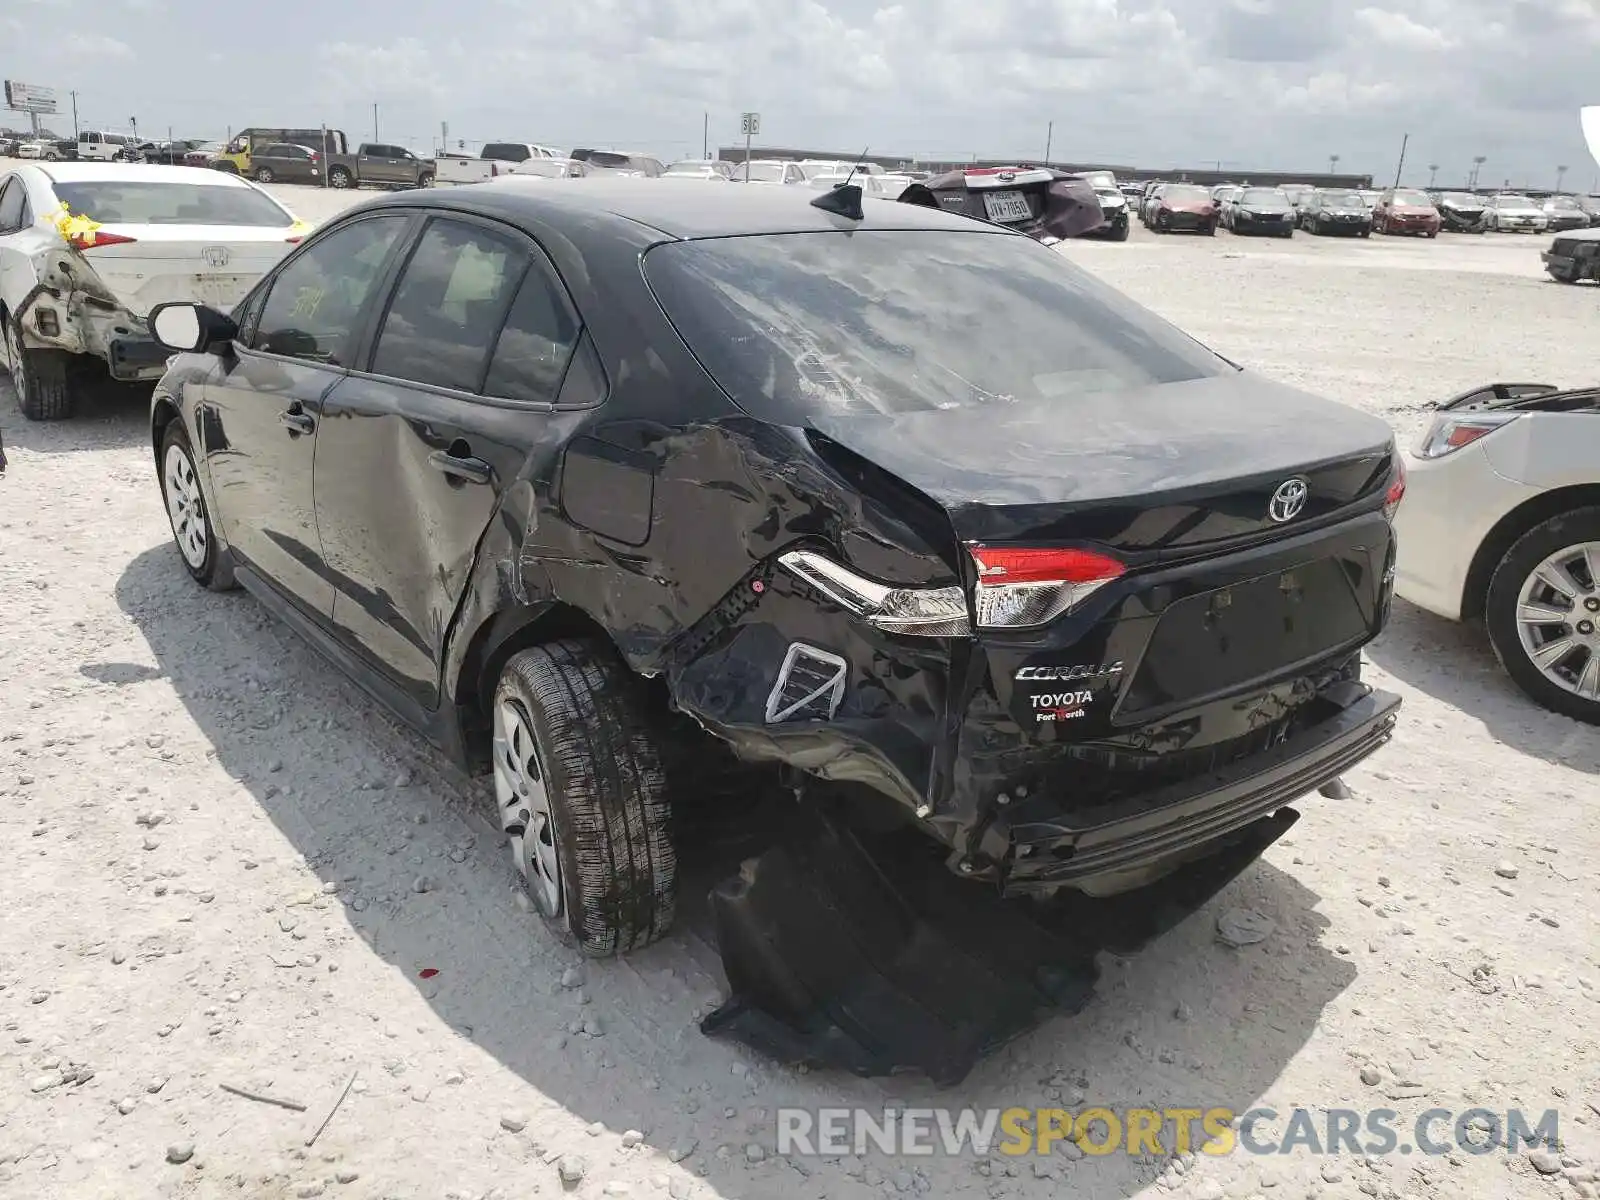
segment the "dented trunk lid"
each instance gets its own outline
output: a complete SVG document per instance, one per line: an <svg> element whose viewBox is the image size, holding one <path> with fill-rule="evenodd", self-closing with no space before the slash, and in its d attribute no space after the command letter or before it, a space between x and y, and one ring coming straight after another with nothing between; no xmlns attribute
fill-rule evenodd
<svg viewBox="0 0 1600 1200"><path fill-rule="evenodd" d="M1369 501L1387 486L1393 437L1386 423L1353 409L1244 372L1135 389L1087 393L1047 403L1000 403L956 410L880 415L816 414L811 423L817 432L922 492L945 509L958 538L968 543L1089 541L1130 553L1181 552L1303 526ZM1279 486L1295 478L1307 483L1304 507L1285 521L1273 520L1268 508Z"/></svg>
<svg viewBox="0 0 1600 1200"><path fill-rule="evenodd" d="M144 317L158 303L181 300L198 301L227 312L293 246L287 228L218 227L210 225L142 224L102 224L96 232L97 239L132 238L88 246L79 251L107 290L132 314Z"/></svg>

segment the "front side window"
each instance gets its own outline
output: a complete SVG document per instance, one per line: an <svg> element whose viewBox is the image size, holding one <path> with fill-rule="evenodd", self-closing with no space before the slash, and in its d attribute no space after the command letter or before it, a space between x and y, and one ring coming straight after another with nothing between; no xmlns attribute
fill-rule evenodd
<svg viewBox="0 0 1600 1200"><path fill-rule="evenodd" d="M862 230L690 240L658 245L643 257L646 277L667 315L714 380L748 413L787 424L802 424L816 414L887 415L985 406L1001 412L1012 403L1049 402L1069 420L1074 398L1092 392L1128 390L1231 373L1234 368L1177 329L1030 238L983 232Z"/></svg>
<svg viewBox="0 0 1600 1200"><path fill-rule="evenodd" d="M447 219L435 219L429 224L401 274L377 343L370 370L375 373L419 383L477 393L480 389L489 357L509 306L528 263L528 253L514 240L481 227Z"/></svg>
<svg viewBox="0 0 1600 1200"><path fill-rule="evenodd" d="M253 345L257 350L336 366L349 365L356 339L388 257L411 218L397 215L356 220L318 239L286 265L273 281Z"/></svg>

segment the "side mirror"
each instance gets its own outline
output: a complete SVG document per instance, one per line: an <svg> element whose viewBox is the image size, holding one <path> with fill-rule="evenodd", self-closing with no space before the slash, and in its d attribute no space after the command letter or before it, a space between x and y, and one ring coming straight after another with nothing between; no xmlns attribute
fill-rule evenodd
<svg viewBox="0 0 1600 1200"><path fill-rule="evenodd" d="M207 306L191 302L176 301L159 304L149 314L147 324L153 339L169 350L190 353L202 352L232 340L238 333L238 327L230 317Z"/></svg>

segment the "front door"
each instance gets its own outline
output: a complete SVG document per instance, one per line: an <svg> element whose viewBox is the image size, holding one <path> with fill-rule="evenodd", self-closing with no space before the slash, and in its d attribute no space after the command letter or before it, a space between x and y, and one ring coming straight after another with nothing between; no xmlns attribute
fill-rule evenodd
<svg viewBox="0 0 1600 1200"><path fill-rule="evenodd" d="M401 272L381 328L375 332L369 371L352 374L325 400L316 451L317 520L331 579L335 582L334 624L340 635L424 709L436 708L443 648L485 530L507 488L540 442L554 436L555 417L538 409L554 399L580 328L574 310L536 246L521 234L488 222L455 216L431 218Z"/></svg>
<svg viewBox="0 0 1600 1200"><path fill-rule="evenodd" d="M326 396L344 380L352 347L360 340L360 323L411 217L392 214L352 220L314 239L281 267L269 285L259 316L249 319L216 381L207 383L199 425L217 513L223 534L241 560L310 614L328 618L333 608L333 587L326 577L313 503L314 450Z"/></svg>

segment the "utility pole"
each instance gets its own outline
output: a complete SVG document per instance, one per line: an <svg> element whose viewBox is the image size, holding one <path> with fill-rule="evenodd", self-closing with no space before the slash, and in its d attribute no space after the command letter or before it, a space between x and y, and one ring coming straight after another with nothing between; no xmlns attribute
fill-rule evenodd
<svg viewBox="0 0 1600 1200"><path fill-rule="evenodd" d="M1050 157L1053 140L1053 121L1049 121L1047 128L1047 138L1044 159L1044 164L1047 168L1050 163Z"/></svg>
<svg viewBox="0 0 1600 1200"><path fill-rule="evenodd" d="M1430 189L1435 186L1436 175L1439 168L1439 164L1429 164L1428 168L1430 172L1429 181L1428 185Z"/></svg>
<svg viewBox="0 0 1600 1200"><path fill-rule="evenodd" d="M374 143L379 142L379 134L378 117L379 107L376 101L373 105L374 135Z"/></svg>
<svg viewBox="0 0 1600 1200"><path fill-rule="evenodd" d="M709 112L703 112L703 159L709 161L710 157L709 152Z"/></svg>
<svg viewBox="0 0 1600 1200"><path fill-rule="evenodd" d="M78 139L80 131L78 121L78 115L77 102L78 92L73 89L70 93L72 104L72 110L74 137L75 142Z"/></svg>
<svg viewBox="0 0 1600 1200"><path fill-rule="evenodd" d="M1479 155L1473 158L1474 165L1470 178L1470 189L1475 190L1477 186L1480 174L1481 167L1486 161L1486 156Z"/></svg>
<svg viewBox="0 0 1600 1200"><path fill-rule="evenodd" d="M1564 177L1568 169L1567 165L1558 165L1556 179L1555 191L1559 193L1561 190Z"/></svg>
<svg viewBox="0 0 1600 1200"><path fill-rule="evenodd" d="M1340 155L1336 154L1329 155L1329 171L1330 175L1336 173L1337 165L1340 160Z"/></svg>
<svg viewBox="0 0 1600 1200"><path fill-rule="evenodd" d="M1399 188L1409 137L1409 133L1404 133L1396 173L1394 186Z"/></svg>

